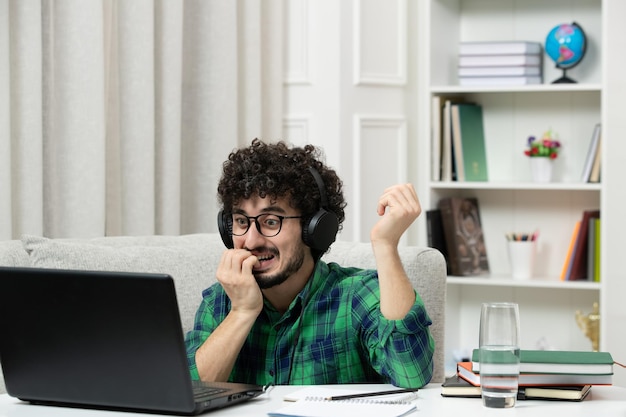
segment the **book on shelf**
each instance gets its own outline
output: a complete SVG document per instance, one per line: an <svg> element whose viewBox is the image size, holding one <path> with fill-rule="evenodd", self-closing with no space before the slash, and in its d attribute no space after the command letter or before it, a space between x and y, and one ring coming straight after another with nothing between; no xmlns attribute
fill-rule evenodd
<svg viewBox="0 0 626 417"><path fill-rule="evenodd" d="M442 146L442 114L444 101L440 95L432 95L431 100L431 176L432 181L439 181L442 179L441 170Z"/></svg>
<svg viewBox="0 0 626 417"><path fill-rule="evenodd" d="M581 177L581 182L590 182L592 169L595 162L596 156L598 152L601 133L601 124L597 123L594 127L591 139L583 168L583 171Z"/></svg>
<svg viewBox="0 0 626 417"><path fill-rule="evenodd" d="M577 236L577 240L572 255L571 270L568 276L566 276L566 280L592 280L593 275L588 275L587 267L589 261L588 257L589 237L589 224L591 219L598 218L600 217L600 210L584 210Z"/></svg>
<svg viewBox="0 0 626 417"><path fill-rule="evenodd" d="M574 225L574 227L571 235L570 240L566 254L565 260L561 271L560 280L565 281L571 271L571 266L573 258L573 253L575 249L578 233L582 221L577 221Z"/></svg>
<svg viewBox="0 0 626 417"><path fill-rule="evenodd" d="M447 274L451 274L448 256L447 249L441 216L441 210L437 209L426 210L427 239L427 245L440 251L446 260Z"/></svg>
<svg viewBox="0 0 626 417"><path fill-rule="evenodd" d="M528 350L522 349L520 352L520 373L581 374L608 375L613 373L613 366L614 362L612 356L609 352L556 350ZM476 372L480 372L479 349L472 350L472 371Z"/></svg>
<svg viewBox="0 0 626 417"><path fill-rule="evenodd" d="M458 65L460 67L483 67L506 66L542 66L542 54L516 54L514 55L490 55L474 56L460 55Z"/></svg>
<svg viewBox="0 0 626 417"><path fill-rule="evenodd" d="M521 373L520 371L518 382L519 387L532 386L544 386L597 385L612 385L612 374L602 374L598 375L594 374L558 373ZM480 373L472 370L472 362L459 362L457 365L457 372L459 376L475 386L480 386Z"/></svg>
<svg viewBox="0 0 626 417"><path fill-rule="evenodd" d="M506 41L491 41L461 42L459 45L459 55L503 55L536 54L542 54L542 46L540 42L508 40Z"/></svg>
<svg viewBox="0 0 626 417"><path fill-rule="evenodd" d="M462 86L498 86L509 85L513 86L542 84L542 77L537 75L535 76L509 76L487 77L459 77L459 84Z"/></svg>
<svg viewBox="0 0 626 417"><path fill-rule="evenodd" d="M441 121L442 125L441 142L441 181L451 181L456 180L456 167L454 163L452 129L452 105L458 102L462 102L463 99L459 97L447 97L444 101L441 107Z"/></svg>
<svg viewBox="0 0 626 417"><path fill-rule="evenodd" d="M381 396L357 398L341 400L331 400L330 397L359 394L364 393L360 391L312 386L301 389L284 398L288 403L279 409L267 414L271 417L306 417L341 416L356 415L360 417L398 417L410 413L416 409L416 405L414 401L417 397L417 392Z"/></svg>
<svg viewBox="0 0 626 417"><path fill-rule="evenodd" d="M541 67L534 65L536 66L498 66L476 67L459 67L458 74L461 77L487 77L510 76L537 76L541 75Z"/></svg>
<svg viewBox="0 0 626 417"><path fill-rule="evenodd" d="M442 145L441 168L441 177L442 181L452 181L452 162L453 158L452 153L451 120L451 108L452 104L451 100L445 100L442 112Z"/></svg>
<svg viewBox="0 0 626 417"><path fill-rule="evenodd" d="M596 241L596 223L595 219L590 219L588 227L588 236L587 259L587 276L590 281L596 281L595 273L596 253L595 249Z"/></svg>
<svg viewBox="0 0 626 417"><path fill-rule="evenodd" d="M453 177L455 181L459 181L461 182L465 181L465 172L463 156L463 146L461 140L461 132L459 111L458 104L454 103L450 109L450 127L451 131L450 135L452 143L452 152L454 172L455 174Z"/></svg>
<svg viewBox="0 0 626 417"><path fill-rule="evenodd" d="M484 275L489 273L489 265L486 246L484 240L478 202L476 198L449 197L439 200L438 207L441 211L441 216L451 274L459 276L467 276Z"/></svg>
<svg viewBox="0 0 626 417"><path fill-rule="evenodd" d="M601 178L601 157L602 139L601 130L598 140L597 148L594 160L589 177L588 182L592 183L596 183L600 182Z"/></svg>
<svg viewBox="0 0 626 417"><path fill-rule="evenodd" d="M576 386L524 386L518 388L517 400L551 400L574 401L581 401L585 399L591 390L592 385L580 385ZM472 385L457 374L447 377L441 387L441 395L445 397L481 398L481 387Z"/></svg>
<svg viewBox="0 0 626 417"><path fill-rule="evenodd" d="M457 181L488 181L488 176L486 150L485 143L482 106L471 103L454 103L451 108L452 114L452 133Z"/></svg>
<svg viewBox="0 0 626 417"><path fill-rule="evenodd" d="M601 229L600 227L601 223L601 219L597 218L592 220L595 222L595 246L594 251L595 249L594 268L594 277L593 281L597 282L601 282L601 277L600 260L601 254L600 241Z"/></svg>

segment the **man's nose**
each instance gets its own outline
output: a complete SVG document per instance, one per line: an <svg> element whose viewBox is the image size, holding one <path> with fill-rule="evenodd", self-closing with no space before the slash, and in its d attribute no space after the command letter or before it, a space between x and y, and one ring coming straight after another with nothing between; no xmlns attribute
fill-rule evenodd
<svg viewBox="0 0 626 417"><path fill-rule="evenodd" d="M260 228L259 224L256 219L250 219L254 224L251 223L247 233L246 232L245 237L246 247L251 248L256 247L255 243L264 239L264 236L260 232Z"/></svg>

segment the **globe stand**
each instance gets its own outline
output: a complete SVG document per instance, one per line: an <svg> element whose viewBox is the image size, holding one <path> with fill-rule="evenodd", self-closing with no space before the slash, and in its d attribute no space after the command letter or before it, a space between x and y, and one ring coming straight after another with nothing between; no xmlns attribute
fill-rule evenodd
<svg viewBox="0 0 626 417"><path fill-rule="evenodd" d="M553 81L552 84L569 83L576 83L578 82L568 77L566 74L567 69L562 68L562 76L559 78Z"/></svg>

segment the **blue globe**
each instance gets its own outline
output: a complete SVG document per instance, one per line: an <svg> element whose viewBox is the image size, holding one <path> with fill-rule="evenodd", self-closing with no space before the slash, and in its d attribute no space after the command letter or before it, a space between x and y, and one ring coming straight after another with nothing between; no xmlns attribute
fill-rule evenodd
<svg viewBox="0 0 626 417"><path fill-rule="evenodd" d="M555 63L557 68L562 69L569 69L580 63L585 53L587 43L585 34L580 26L574 22L571 24L561 24L556 26L548 33L545 43L545 50L548 55Z"/></svg>

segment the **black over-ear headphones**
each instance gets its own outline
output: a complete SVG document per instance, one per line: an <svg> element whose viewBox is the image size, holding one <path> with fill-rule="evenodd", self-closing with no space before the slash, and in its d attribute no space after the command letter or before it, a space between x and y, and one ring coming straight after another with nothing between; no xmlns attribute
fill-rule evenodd
<svg viewBox="0 0 626 417"><path fill-rule="evenodd" d="M309 167L309 171L313 176L320 192L320 209L312 216L303 222L302 235L303 242L312 249L321 253L325 253L330 246L335 241L339 226L338 216L333 212L328 210L328 203L323 180L318 171L314 167ZM232 215L221 210L219 211L217 219L218 227L221 238L227 248L234 248L232 236Z"/></svg>

